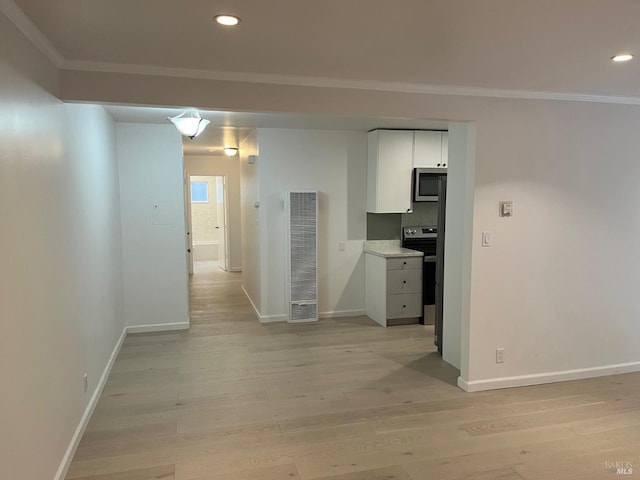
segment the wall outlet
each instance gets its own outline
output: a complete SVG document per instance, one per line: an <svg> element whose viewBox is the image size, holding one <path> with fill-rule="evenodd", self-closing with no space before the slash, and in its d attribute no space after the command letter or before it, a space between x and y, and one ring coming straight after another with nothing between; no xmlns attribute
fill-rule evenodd
<svg viewBox="0 0 640 480"><path fill-rule="evenodd" d="M497 348L496 351L496 363L504 363L504 348Z"/></svg>
<svg viewBox="0 0 640 480"><path fill-rule="evenodd" d="M83 375L83 392L86 393L88 389L88 373L85 372Z"/></svg>

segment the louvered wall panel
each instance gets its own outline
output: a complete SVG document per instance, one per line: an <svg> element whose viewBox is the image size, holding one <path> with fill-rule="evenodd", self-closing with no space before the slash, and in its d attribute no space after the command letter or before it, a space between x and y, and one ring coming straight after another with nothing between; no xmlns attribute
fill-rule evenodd
<svg viewBox="0 0 640 480"><path fill-rule="evenodd" d="M288 207L288 232L289 258L288 278L289 308L289 322L313 321L318 319L317 302L317 192L289 192L287 201Z"/></svg>

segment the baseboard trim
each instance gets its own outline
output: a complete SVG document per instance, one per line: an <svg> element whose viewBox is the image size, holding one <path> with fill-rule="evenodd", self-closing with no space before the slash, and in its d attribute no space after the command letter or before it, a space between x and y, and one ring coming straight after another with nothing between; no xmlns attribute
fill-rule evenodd
<svg viewBox="0 0 640 480"><path fill-rule="evenodd" d="M254 303L252 299L245 288L244 285L240 285L243 292L249 301L253 309L257 319L259 320L261 319L261 315L258 309Z"/></svg>
<svg viewBox="0 0 640 480"><path fill-rule="evenodd" d="M472 392L534 385L574 380L627 373L636 372L640 371L640 362L630 362L632 363L617 364L604 366L536 374L472 381L468 381L459 376L457 383L459 387L465 391Z"/></svg>
<svg viewBox="0 0 640 480"><path fill-rule="evenodd" d="M120 337L115 346L104 369L99 381L84 412L76 429L55 476L53 480L64 480L67 474L81 439L87 427L98 402L113 366L126 337L128 328L124 327Z"/></svg>
<svg viewBox="0 0 640 480"><path fill-rule="evenodd" d="M234 267L229 269L230 272L242 272L242 268L240 267Z"/></svg>
<svg viewBox="0 0 640 480"><path fill-rule="evenodd" d="M176 322L178 323L158 324L142 325L130 326L126 327L127 333L146 333L167 331L182 330L188 330L190 325L189 322Z"/></svg>
<svg viewBox="0 0 640 480"><path fill-rule="evenodd" d="M276 323L287 322L287 316L285 315L272 315L268 316L260 316L259 319L260 323L265 324L272 323Z"/></svg>
<svg viewBox="0 0 640 480"><path fill-rule="evenodd" d="M319 312L319 318L339 318L346 317L365 316L365 310L361 310L343 310L335 311Z"/></svg>

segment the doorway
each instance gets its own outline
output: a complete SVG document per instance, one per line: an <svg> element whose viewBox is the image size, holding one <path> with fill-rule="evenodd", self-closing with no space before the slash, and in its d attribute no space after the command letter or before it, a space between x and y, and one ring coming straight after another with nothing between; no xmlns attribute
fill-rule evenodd
<svg viewBox="0 0 640 480"><path fill-rule="evenodd" d="M190 175L188 179L189 200L188 205L189 241L189 271L196 274L220 270L229 271L227 187L226 176L222 175L210 176Z"/></svg>

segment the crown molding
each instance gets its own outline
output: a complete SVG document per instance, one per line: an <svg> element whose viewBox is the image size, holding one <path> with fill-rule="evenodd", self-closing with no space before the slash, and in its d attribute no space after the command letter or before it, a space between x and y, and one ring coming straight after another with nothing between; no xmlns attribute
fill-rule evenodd
<svg viewBox="0 0 640 480"><path fill-rule="evenodd" d="M61 68L64 62L63 56L44 35L40 30L13 0L0 0L0 10L25 36L29 40L41 51L54 66Z"/></svg>
<svg viewBox="0 0 640 480"><path fill-rule="evenodd" d="M545 91L506 89L496 89L480 87L450 86L411 83L318 77L207 70L97 62L81 61L65 61L62 70L156 76L206 80L226 81L308 87L349 89L400 93L457 96L567 101L635 105L640 105L640 97L615 96Z"/></svg>

